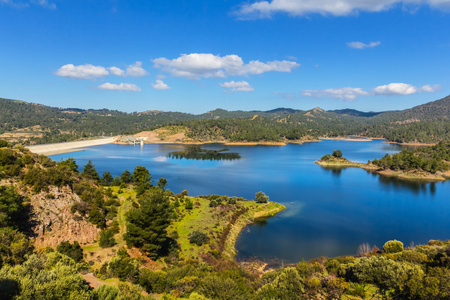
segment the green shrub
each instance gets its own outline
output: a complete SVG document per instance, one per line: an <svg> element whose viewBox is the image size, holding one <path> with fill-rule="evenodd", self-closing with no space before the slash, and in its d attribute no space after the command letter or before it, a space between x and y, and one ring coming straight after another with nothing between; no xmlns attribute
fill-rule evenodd
<svg viewBox="0 0 450 300"><path fill-rule="evenodd" d="M269 201L269 197L264 194L266 193L264 193L260 191L261 192L256 193L255 198L257 203L267 203Z"/></svg>
<svg viewBox="0 0 450 300"><path fill-rule="evenodd" d="M404 248L403 247L403 243L399 241L395 240L391 240L391 241L386 242L383 247L384 252L387 253L395 253L402 252Z"/></svg>
<svg viewBox="0 0 450 300"><path fill-rule="evenodd" d="M62 254L66 255L71 258L76 262L80 262L83 261L83 251L78 242L76 240L72 245L71 243L67 241L62 241L57 247L57 251Z"/></svg>
<svg viewBox="0 0 450 300"><path fill-rule="evenodd" d="M188 235L191 244L194 243L200 246L203 244L204 244L208 243L209 239L208 235L197 230L196 230Z"/></svg>
<svg viewBox="0 0 450 300"><path fill-rule="evenodd" d="M112 230L106 229L100 232L99 246L103 248L106 248L114 246L116 243L115 239L114 238L114 233Z"/></svg>

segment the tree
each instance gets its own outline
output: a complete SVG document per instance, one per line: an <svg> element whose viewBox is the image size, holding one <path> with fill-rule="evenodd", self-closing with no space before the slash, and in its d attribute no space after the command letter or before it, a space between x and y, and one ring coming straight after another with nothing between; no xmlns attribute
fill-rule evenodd
<svg viewBox="0 0 450 300"><path fill-rule="evenodd" d="M152 259L159 257L163 252L165 243L167 239L167 234L166 230L170 223L169 216L169 199L161 192L152 193L146 192L141 198L139 202L140 206L130 210L126 217L127 223L127 231L123 236L129 247L134 246L139 248L148 254Z"/></svg>
<svg viewBox="0 0 450 300"><path fill-rule="evenodd" d="M86 165L85 165L81 174L84 175L89 178L97 181L100 180L99 175L95 168L95 166L90 159Z"/></svg>
<svg viewBox="0 0 450 300"><path fill-rule="evenodd" d="M18 194L13 186L9 187L5 186L0 186L0 227L12 226L18 228L24 221L28 219L26 207L23 204L24 198Z"/></svg>
<svg viewBox="0 0 450 300"><path fill-rule="evenodd" d="M106 229L107 230L102 230L100 233L99 246L103 248L108 248L113 246L117 243L116 242L114 238L114 233L112 230Z"/></svg>
<svg viewBox="0 0 450 300"><path fill-rule="evenodd" d="M103 174L101 180L101 184L105 186L110 186L113 180L113 178L111 174L107 169Z"/></svg>
<svg viewBox="0 0 450 300"><path fill-rule="evenodd" d="M77 173L79 172L78 169L79 166L76 163L75 159L73 158L69 158L65 160L61 160L59 164L60 167L67 167L69 170L74 172Z"/></svg>
<svg viewBox="0 0 450 300"><path fill-rule="evenodd" d="M131 182L132 182L131 173L127 170L126 170L121 174L120 178L123 183L127 184Z"/></svg>
<svg viewBox="0 0 450 300"><path fill-rule="evenodd" d="M62 241L57 247L57 251L62 254L66 255L73 259L76 262L81 262L83 259L83 251L80 246L78 242L76 240L72 245L71 243L67 241Z"/></svg>
<svg viewBox="0 0 450 300"><path fill-rule="evenodd" d="M255 194L255 198L257 203L267 203L269 201L269 197L265 195L266 194L261 191Z"/></svg>
<svg viewBox="0 0 450 300"><path fill-rule="evenodd" d="M341 150L334 150L332 154L332 156L338 158L342 158L342 154L343 155Z"/></svg>
<svg viewBox="0 0 450 300"><path fill-rule="evenodd" d="M13 265L21 263L24 259L25 255L33 251L33 247L32 242L22 233L9 227L5 227L0 229L0 269L4 263L5 264Z"/></svg>
<svg viewBox="0 0 450 300"><path fill-rule="evenodd" d="M132 179L135 183L135 191L136 191L138 195L142 195L145 191L150 189L151 187L152 177L149 172L145 167L141 166L137 166L134 170L132 175Z"/></svg>
<svg viewBox="0 0 450 300"><path fill-rule="evenodd" d="M161 177L158 182L158 184L157 182L159 188L162 190L164 190L164 189L167 185L167 179L162 177Z"/></svg>

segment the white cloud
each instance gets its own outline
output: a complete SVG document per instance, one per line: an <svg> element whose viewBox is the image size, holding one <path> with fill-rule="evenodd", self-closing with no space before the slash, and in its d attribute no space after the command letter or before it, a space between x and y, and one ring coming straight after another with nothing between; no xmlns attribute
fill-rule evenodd
<svg viewBox="0 0 450 300"><path fill-rule="evenodd" d="M49 3L48 0L34 0L31 2L41 6L45 8L54 9L56 9L56 5L53 3Z"/></svg>
<svg viewBox="0 0 450 300"><path fill-rule="evenodd" d="M373 89L374 94L377 95L406 95L415 94L420 91L419 90L418 88L409 84L401 83L389 83L391 84L379 86Z"/></svg>
<svg viewBox="0 0 450 300"><path fill-rule="evenodd" d="M31 0L27 1L7 0L0 0L0 4L4 4L17 8L25 8L30 6L30 4L42 6L42 7L50 9L56 9L56 5L53 3L48 2L48 0Z"/></svg>
<svg viewBox="0 0 450 300"><path fill-rule="evenodd" d="M362 42L357 41L355 42L351 42L347 43L347 46L351 48L359 49L372 48L380 45L382 43L378 41L376 42L372 42L368 44L366 44Z"/></svg>
<svg viewBox="0 0 450 300"><path fill-rule="evenodd" d="M229 82L225 82L220 84L220 86L225 88L227 89L229 89L225 91L234 92L238 91L245 92L250 92L254 91L254 88L250 86L250 85L248 82L244 81L234 82L236 81L231 81Z"/></svg>
<svg viewBox="0 0 450 300"><path fill-rule="evenodd" d="M441 86L439 85L425 85L420 88L420 91L425 92L430 92L430 93L439 91L440 89L441 91Z"/></svg>
<svg viewBox="0 0 450 300"><path fill-rule="evenodd" d="M162 57L153 60L154 66L177 77L182 77L190 79L198 79L202 77L207 78L224 78L230 75L237 75L244 76L254 74L260 74L271 71L286 72L290 72L301 65L292 61L273 61L265 63L255 60L244 65L242 58L236 55L230 55L222 56L205 53L192 53L190 54L183 54L179 57L172 60Z"/></svg>
<svg viewBox="0 0 450 300"><path fill-rule="evenodd" d="M166 90L171 89L170 87L161 80L157 79L155 84L152 84L152 86L154 89L161 90Z"/></svg>
<svg viewBox="0 0 450 300"><path fill-rule="evenodd" d="M409 84L401 83L390 83L390 84L379 86L374 88L370 91L366 91L361 88L345 87L328 89L320 90L304 90L301 92L303 96L319 98L324 97L338 98L344 101L352 101L360 96L376 96L381 95L388 96L395 95L399 96L408 95L414 94L422 92L435 92L440 90L441 86L437 85L425 85L421 87L417 87Z"/></svg>
<svg viewBox="0 0 450 300"><path fill-rule="evenodd" d="M301 16L309 14L316 14L339 16L344 16L358 13L362 11L367 12L378 12L391 9L394 5L407 4L412 4L417 6L424 5L428 5L435 8L441 8L450 7L450 0L338 0L271 0L269 1L259 1L252 3L246 3L240 6L240 10L235 13L242 18L268 18L277 13L286 13L295 16Z"/></svg>
<svg viewBox="0 0 450 300"><path fill-rule="evenodd" d="M125 91L135 91L140 92L141 90L141 88L134 84L123 83L117 84L112 84L108 82L98 86L98 89L110 90Z"/></svg>
<svg viewBox="0 0 450 300"><path fill-rule="evenodd" d="M126 70L126 75L128 76L137 77L141 77L149 74L147 71L142 68L142 62L137 61L134 65L129 65Z"/></svg>
<svg viewBox="0 0 450 300"><path fill-rule="evenodd" d="M113 67L108 68L111 74L113 74L113 75L122 77L125 76L125 71L117 67L113 66Z"/></svg>
<svg viewBox="0 0 450 300"><path fill-rule="evenodd" d="M93 79L109 75L109 72L104 67L100 66L96 66L89 64L75 66L72 64L66 64L56 71L54 75L65 77L80 79Z"/></svg>
<svg viewBox="0 0 450 300"><path fill-rule="evenodd" d="M336 88L321 90L306 90L302 91L302 95L306 96L319 98L322 97L328 97L337 98L346 101L350 101L354 100L357 96L365 96L369 95L369 93L360 88L344 87L340 87L342 88Z"/></svg>

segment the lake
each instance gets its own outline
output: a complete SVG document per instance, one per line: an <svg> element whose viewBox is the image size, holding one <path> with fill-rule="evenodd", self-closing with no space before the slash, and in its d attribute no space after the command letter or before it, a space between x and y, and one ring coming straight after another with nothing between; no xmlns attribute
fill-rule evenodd
<svg viewBox="0 0 450 300"><path fill-rule="evenodd" d="M240 153L241 159L215 161L168 158L168 153L185 149L178 145L117 145L113 144L91 147L84 151L51 156L56 162L73 156L81 167L89 160L93 161L100 176L106 169L114 176L118 176L127 168L131 173L138 164L148 168L155 182L161 177L167 178L169 189L177 193L185 189L192 195L219 194L254 199L256 192L263 191L271 200L284 204L287 210L272 218L249 226L243 230L237 242L237 259L258 258L268 260L276 258L288 264L321 256L355 255L359 245L365 243L381 248L386 241L394 239L402 241L405 245L426 243L431 239L450 239L450 219L447 214L450 209L450 182L426 183L407 182L370 173L358 168L337 169L324 169L313 162L334 150L341 150L344 157L354 161L363 162L401 151L400 146L379 141L348 141L324 140L319 143L309 143L301 145L271 146L226 146L230 152ZM201 147L211 150L224 149L223 145L213 144Z"/></svg>

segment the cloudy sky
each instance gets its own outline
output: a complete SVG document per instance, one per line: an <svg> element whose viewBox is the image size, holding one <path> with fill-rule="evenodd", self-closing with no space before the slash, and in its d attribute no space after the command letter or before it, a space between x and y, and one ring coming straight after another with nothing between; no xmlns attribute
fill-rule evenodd
<svg viewBox="0 0 450 300"><path fill-rule="evenodd" d="M365 111L405 109L450 95L450 0L219 0L209 1L159 0L143 1L105 0L0 0L0 97L21 100L59 107L106 108L130 112L149 110L177 111L201 113L217 108L232 110L267 110L279 107L306 109L321 107L325 109L352 108Z"/></svg>

